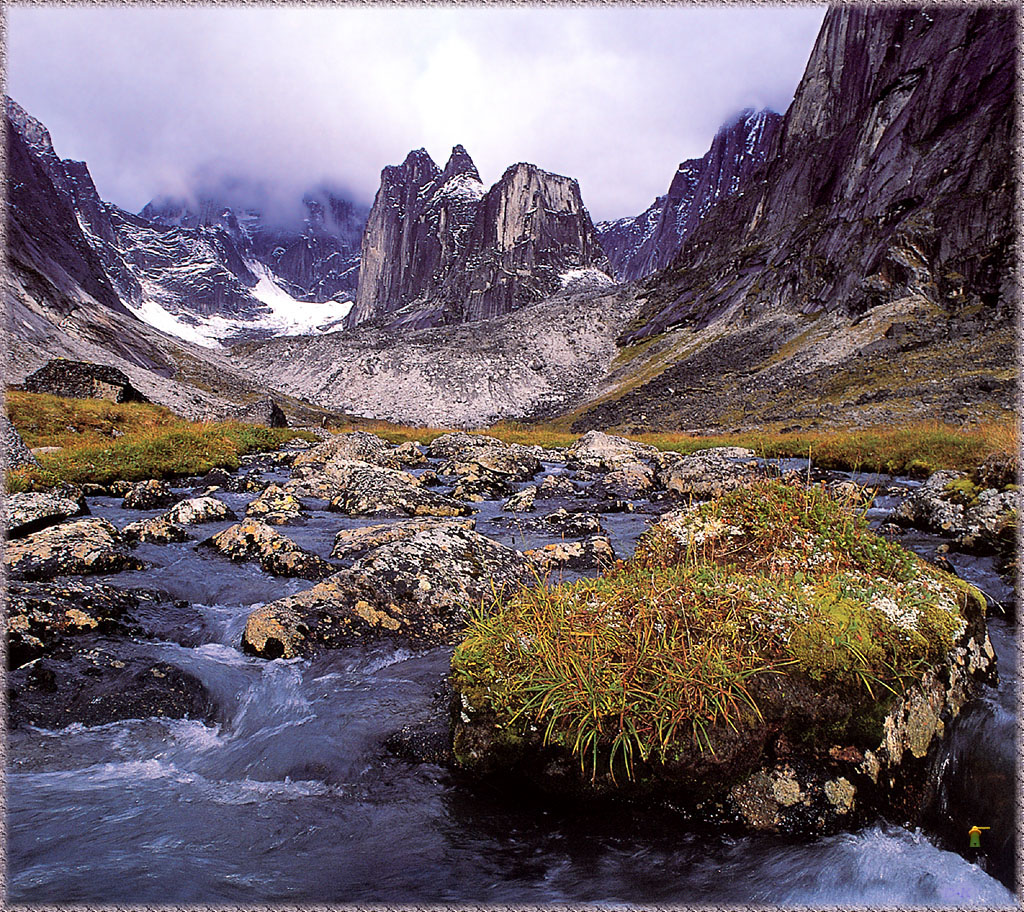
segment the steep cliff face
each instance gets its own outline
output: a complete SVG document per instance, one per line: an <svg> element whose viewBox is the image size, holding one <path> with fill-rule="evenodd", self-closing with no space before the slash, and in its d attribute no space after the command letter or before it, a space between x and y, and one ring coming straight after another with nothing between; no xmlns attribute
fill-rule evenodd
<svg viewBox="0 0 1024 912"><path fill-rule="evenodd" d="M641 310L619 341L626 346L620 372L577 427L631 426L656 413L664 424L682 427L726 427L763 422L900 423L916 417L960 422L1012 414L1017 362L1014 343L1013 164L1015 13L1010 9L953 6L922 9L895 7L836 7L829 11L768 163L738 192L710 208L669 267L639 283Z"/></svg>
<svg viewBox="0 0 1024 912"><path fill-rule="evenodd" d="M574 180L548 173L528 164L513 165L486 194L470 157L461 146L456 146L443 172L423 150L411 153L401 167L387 167L364 233L358 295L347 322L350 327L369 321L413 328L486 319L542 299L562 286L564 273L580 269L608 269L608 265Z"/></svg>
<svg viewBox="0 0 1024 912"><path fill-rule="evenodd" d="M668 270L647 282L648 304L627 339L637 342L678 323L701 323L730 312L748 320L765 311L838 312L854 317L910 294L920 295L950 316L978 306L983 319L1006 319L1010 306L1012 163L1011 155L1014 19L1010 10L947 7L926 10L837 8L828 13L763 179L710 211Z"/></svg>
<svg viewBox="0 0 1024 912"><path fill-rule="evenodd" d="M665 196L659 198L640 216L597 224L598 235L618 278L626 282L641 278L667 266L681 249L684 240L716 202L739 191L767 159L782 121L782 116L766 109L759 112L748 110L720 129L705 157L681 162Z"/></svg>

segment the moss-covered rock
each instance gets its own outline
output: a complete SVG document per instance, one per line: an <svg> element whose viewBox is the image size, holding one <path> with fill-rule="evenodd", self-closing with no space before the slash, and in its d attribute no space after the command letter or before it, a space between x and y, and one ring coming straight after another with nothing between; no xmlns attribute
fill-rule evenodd
<svg viewBox="0 0 1024 912"><path fill-rule="evenodd" d="M635 556L595 580L521 590L473 622L453 657L453 753L459 766L482 775L511 776L545 789L586 795L620 794L667 797L699 819L757 829L810 833L845 827L892 803L912 809L922 792L925 762L981 678L992 673L995 658L985 632L984 599L976 590L869 531L861 517L822 490L761 480L688 511L675 513L640 540Z"/></svg>

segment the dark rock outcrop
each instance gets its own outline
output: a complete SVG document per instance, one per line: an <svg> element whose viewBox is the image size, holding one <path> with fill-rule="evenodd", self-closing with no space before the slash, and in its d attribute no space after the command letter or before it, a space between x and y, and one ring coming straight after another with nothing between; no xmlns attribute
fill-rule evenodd
<svg viewBox="0 0 1024 912"><path fill-rule="evenodd" d="M277 402L268 397L259 400L247 406L239 413L237 420L247 423L274 428L283 428L288 426L286 415Z"/></svg>
<svg viewBox="0 0 1024 912"><path fill-rule="evenodd" d="M108 366L64 359L54 359L24 379L22 387L29 392L50 394L67 398L93 398L109 400L116 403L129 402L149 402L147 398L132 386L130 379L124 372Z"/></svg>
<svg viewBox="0 0 1024 912"><path fill-rule="evenodd" d="M783 119L781 115L766 109L758 112L747 110L718 131L708 152L700 159L690 159L680 164L666 195L658 198L642 215L597 224L598 237L619 279L625 281L639 279L667 266L679 252L685 239L717 201L740 191L765 162Z"/></svg>
<svg viewBox="0 0 1024 912"><path fill-rule="evenodd" d="M607 270L609 265L581 199L577 182L523 163L512 166L486 194L471 159L461 146L456 146L443 172L423 149L412 152L401 166L385 168L363 240L359 291L345 324L352 327L370 321L409 329L486 319L532 304L560 289L573 270Z"/></svg>

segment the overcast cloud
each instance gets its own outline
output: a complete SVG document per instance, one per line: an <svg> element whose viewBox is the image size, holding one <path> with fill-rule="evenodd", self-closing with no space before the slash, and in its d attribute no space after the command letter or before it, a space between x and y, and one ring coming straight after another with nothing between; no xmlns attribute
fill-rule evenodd
<svg viewBox="0 0 1024 912"><path fill-rule="evenodd" d="M49 128L59 156L87 160L102 197L135 212L159 193L188 194L201 174L227 174L271 185L288 197L326 180L367 204L373 200L382 166L401 162L409 150L423 146L442 167L454 143L466 145L488 186L513 162L530 161L548 170L577 177L594 220L637 214L666 189L679 161L704 154L718 126L747 106L786 111L824 15L824 7L748 8L634 7L612 8L412 8L380 7L134 8L8 7L7 92Z"/></svg>

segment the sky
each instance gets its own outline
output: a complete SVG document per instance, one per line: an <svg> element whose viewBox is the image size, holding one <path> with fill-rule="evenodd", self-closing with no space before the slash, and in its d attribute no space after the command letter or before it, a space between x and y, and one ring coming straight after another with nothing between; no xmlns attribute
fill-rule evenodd
<svg viewBox="0 0 1024 912"><path fill-rule="evenodd" d="M7 93L49 129L58 155L87 162L102 197L134 212L159 195L191 197L203 183L225 176L260 185L283 201L298 200L306 190L325 182L365 205L372 202L383 166L400 163L409 151L423 146L442 168L454 144L463 143L489 187L515 161L577 178L594 221L638 214L666 190L679 162L705 154L718 127L747 107L786 111L805 66L826 9L822 6L781 7L565 7L225 7L8 7Z"/></svg>

